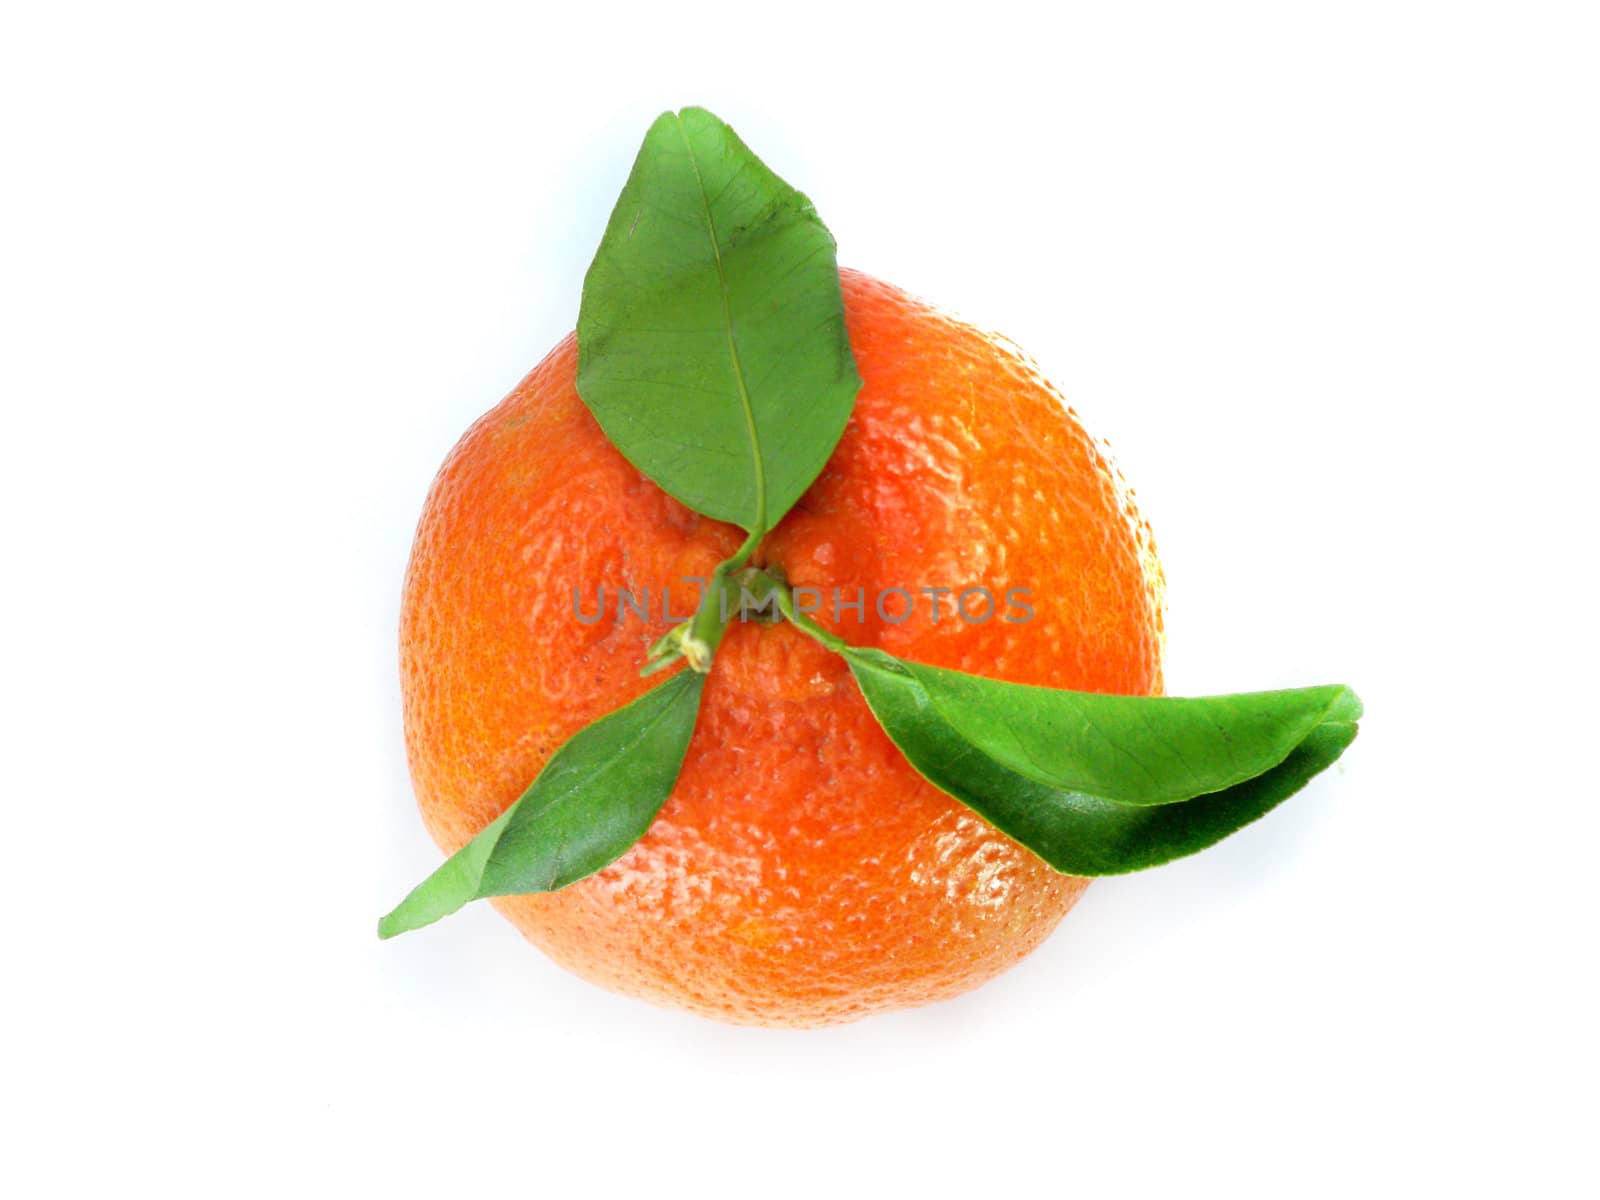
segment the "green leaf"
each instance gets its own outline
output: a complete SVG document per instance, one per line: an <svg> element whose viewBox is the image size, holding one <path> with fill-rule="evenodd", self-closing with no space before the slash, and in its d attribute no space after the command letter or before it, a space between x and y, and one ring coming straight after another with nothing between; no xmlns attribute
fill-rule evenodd
<svg viewBox="0 0 1600 1200"><path fill-rule="evenodd" d="M595 872L617 859L645 833L676 782L695 725L704 676L688 671L678 673L634 701L579 731L556 751L527 791L507 810L423 882L379 923L379 937L388 938L435 922L476 899L499 895L554 891Z"/></svg>
<svg viewBox="0 0 1600 1200"><path fill-rule="evenodd" d="M878 721L919 773L1063 872L1080 875L1116 874L1150 867L1203 849L1266 813L1334 762L1354 738L1362 705L1351 690L1338 686L1193 699L1106 696L1011 684L898 660L878 650L854 648L844 654Z"/></svg>
<svg viewBox="0 0 1600 1200"><path fill-rule="evenodd" d="M648 132L585 280L578 324L578 391L608 437L635 466L678 500L707 516L740 525L757 537L774 526L819 474L845 428L860 382L846 333L834 241L807 199L771 172L723 122L701 108L661 115Z"/></svg>

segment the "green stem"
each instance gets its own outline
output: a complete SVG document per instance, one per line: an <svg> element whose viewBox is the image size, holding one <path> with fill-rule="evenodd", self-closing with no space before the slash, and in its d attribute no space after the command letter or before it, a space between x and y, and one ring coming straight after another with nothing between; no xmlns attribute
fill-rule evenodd
<svg viewBox="0 0 1600 1200"><path fill-rule="evenodd" d="M718 570L726 569L726 573L731 573L744 567L758 547L766 531L759 526L751 530L746 540L732 557L719 566Z"/></svg>
<svg viewBox="0 0 1600 1200"><path fill-rule="evenodd" d="M730 618L739 608L740 597L737 589L751 573L744 568L759 545L765 532L757 526L733 555L717 566L708 580L695 613L689 620L677 626L651 647L641 674L649 675L665 668L682 656L693 670L702 674L707 673ZM732 579L736 572L741 572L739 584Z"/></svg>
<svg viewBox="0 0 1600 1200"><path fill-rule="evenodd" d="M778 571L744 566L761 539L753 533L737 553L713 570L694 616L672 629L652 647L641 673L647 675L663 669L683 656L694 671L708 673L711 662L731 620L749 607L754 611L765 611L768 598L775 600L780 616L833 652L844 653L853 647L797 609L792 591Z"/></svg>
<svg viewBox="0 0 1600 1200"><path fill-rule="evenodd" d="M836 653L843 653L851 648L849 643L825 629L807 614L799 612L794 604L792 591L786 587L777 588L778 606L786 619L815 640Z"/></svg>

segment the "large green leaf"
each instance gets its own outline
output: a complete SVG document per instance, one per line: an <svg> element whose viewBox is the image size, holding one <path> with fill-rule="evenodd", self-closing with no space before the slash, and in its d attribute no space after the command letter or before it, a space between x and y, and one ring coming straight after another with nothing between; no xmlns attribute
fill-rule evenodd
<svg viewBox="0 0 1600 1200"><path fill-rule="evenodd" d="M874 715L919 773L1063 872L1080 875L1116 874L1150 867L1205 848L1270 810L1335 761L1355 737L1361 703L1347 687L1332 687L1193 699L1110 697L1009 684L905 662L880 651L856 648L844 653Z"/></svg>
<svg viewBox="0 0 1600 1200"><path fill-rule="evenodd" d="M907 673L921 686L941 720L1001 765L1038 782L1124 804L1162 805L1221 790L1254 777L1283 761L1310 732L1354 697L1340 685L1195 698L1117 696L1020 685L896 659L877 651L857 650L852 656L878 670Z"/></svg>
<svg viewBox="0 0 1600 1200"><path fill-rule="evenodd" d="M633 464L681 502L710 517L739 524L757 536L774 526L819 474L845 427L860 382L846 334L834 242L807 199L770 171L723 122L701 108L661 115L648 132L585 280L578 324L578 391L610 439Z"/></svg>
<svg viewBox="0 0 1600 1200"><path fill-rule="evenodd" d="M522 797L423 882L378 924L380 937L387 938L437 921L476 899L499 895L553 891L595 872L617 859L645 833L676 782L695 723L705 676L687 671L675 675L634 701L582 729L559 748Z"/></svg>

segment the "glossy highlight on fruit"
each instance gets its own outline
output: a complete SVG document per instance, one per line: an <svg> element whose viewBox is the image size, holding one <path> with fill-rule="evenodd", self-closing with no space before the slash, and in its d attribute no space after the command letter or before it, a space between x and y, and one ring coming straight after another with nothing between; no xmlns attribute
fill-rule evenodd
<svg viewBox="0 0 1600 1200"><path fill-rule="evenodd" d="M729 1022L820 1026L955 995L990 979L1040 944L1088 884L1057 872L919 776L874 721L844 662L788 624L733 623L718 653L681 777L653 826L617 863L558 892L497 898L493 904L554 960L602 986ZM821 476L764 542L753 560L826 597L816 619L849 642L995 679L1143 696L1161 692L1161 579L1150 536L1116 470L1056 393L1014 348L869 277L841 271L849 339L864 384L843 437ZM407 750L422 814L439 847L453 853L516 799L563 740L648 689L638 672L648 647L673 625L656 607L645 621L615 597L672 587L676 617L694 607L694 584L739 548L741 531L693 513L646 480L607 440L575 391L576 343L568 337L452 450L428 497L406 578L401 633ZM979 585L998 597L1025 587L1032 620L965 622L952 614L955 593ZM879 616L872 598L895 586L919 596L911 617L898 624ZM933 622L925 588L952 589ZM833 589L863 608L832 610Z"/></svg>

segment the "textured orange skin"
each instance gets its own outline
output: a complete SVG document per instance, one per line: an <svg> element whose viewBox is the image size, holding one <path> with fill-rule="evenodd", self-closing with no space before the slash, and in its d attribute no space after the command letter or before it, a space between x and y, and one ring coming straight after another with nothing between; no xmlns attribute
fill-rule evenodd
<svg viewBox="0 0 1600 1200"><path fill-rule="evenodd" d="M716 657L682 776L647 836L610 867L557 893L502 898L493 902L535 945L576 974L621 992L738 1023L813 1026L950 997L984 982L1028 954L1057 924L1089 882L1060 874L920 778L876 725L842 661L787 625L733 624ZM915 659L1013 681L1134 695L1161 690L1161 579L1149 535L1118 475L1057 394L1013 348L868 277L842 271L849 334L864 384L845 434L821 478L765 542L756 562L779 565L796 585L868 591L867 616L816 614L845 638ZM675 616L693 608L694 584L743 541L740 530L696 516L648 482L606 440L575 392L576 344L570 336L462 439L443 466L426 503L406 580L401 628L405 723L411 771L428 831L451 853L514 801L566 737L660 681L638 677L646 648L672 625L658 612L618 620L612 590L672 587ZM1035 616L1027 623L932 621L926 596L903 625L879 620L869 599L885 586L1029 588ZM591 616L599 584L608 594L606 619L585 625L573 615L573 588Z"/></svg>

